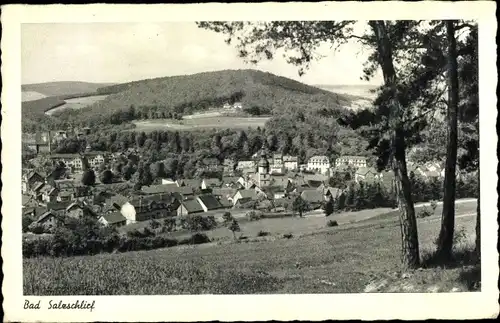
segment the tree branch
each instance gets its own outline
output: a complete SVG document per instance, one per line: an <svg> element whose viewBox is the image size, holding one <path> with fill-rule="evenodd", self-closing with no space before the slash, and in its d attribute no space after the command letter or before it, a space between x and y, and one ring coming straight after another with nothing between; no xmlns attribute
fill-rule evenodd
<svg viewBox="0 0 500 323"><path fill-rule="evenodd" d="M468 23L462 23L462 24L455 26L454 30L455 32L464 28L468 28L472 29L477 27L473 25Z"/></svg>

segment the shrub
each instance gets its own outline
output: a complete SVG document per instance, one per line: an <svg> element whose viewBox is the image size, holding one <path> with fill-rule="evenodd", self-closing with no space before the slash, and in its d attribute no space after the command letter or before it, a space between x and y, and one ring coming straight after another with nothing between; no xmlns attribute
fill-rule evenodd
<svg viewBox="0 0 500 323"><path fill-rule="evenodd" d="M256 211L251 211L247 213L246 216L250 221L255 221L259 220L263 217L262 212Z"/></svg>
<svg viewBox="0 0 500 323"><path fill-rule="evenodd" d="M180 245L187 244L201 244L210 242L210 240L206 234L202 233L196 233L191 236L191 237L180 240L178 244Z"/></svg>
<svg viewBox="0 0 500 323"><path fill-rule="evenodd" d="M327 223L327 227L333 227L338 226L338 225L337 221L333 220L329 220Z"/></svg>
<svg viewBox="0 0 500 323"><path fill-rule="evenodd" d="M423 218L431 216L434 213L425 206L418 212L417 217L418 218Z"/></svg>
<svg viewBox="0 0 500 323"><path fill-rule="evenodd" d="M154 230L160 227L161 225L159 221L154 219L150 221L149 226L150 229Z"/></svg>
<svg viewBox="0 0 500 323"><path fill-rule="evenodd" d="M235 232L240 232L241 230L239 225L236 219L233 219L231 223L228 227L228 229L232 231L234 239L236 240L236 236Z"/></svg>
<svg viewBox="0 0 500 323"><path fill-rule="evenodd" d="M232 221L233 219L233 215L232 217L231 213L226 211L222 216L222 220L223 218L224 223L228 223Z"/></svg>
<svg viewBox="0 0 500 323"><path fill-rule="evenodd" d="M288 234L283 234L283 238L290 239L294 236L293 235L292 233L286 233Z"/></svg>
<svg viewBox="0 0 500 323"><path fill-rule="evenodd" d="M260 230L257 234L257 237L267 236L271 234L270 233L265 231Z"/></svg>
<svg viewBox="0 0 500 323"><path fill-rule="evenodd" d="M191 215L193 216L188 216L181 221L181 223L182 227L190 231L196 232L197 231L205 231L210 230L216 227L217 224L214 217L212 216L204 217L200 215Z"/></svg>
<svg viewBox="0 0 500 323"><path fill-rule="evenodd" d="M430 203L431 208L433 213L434 214L437 207L437 202L434 200L433 199Z"/></svg>

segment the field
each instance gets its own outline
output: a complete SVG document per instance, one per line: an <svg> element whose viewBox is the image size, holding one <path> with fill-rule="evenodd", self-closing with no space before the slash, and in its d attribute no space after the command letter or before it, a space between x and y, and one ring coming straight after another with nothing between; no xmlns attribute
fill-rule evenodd
<svg viewBox="0 0 500 323"><path fill-rule="evenodd" d="M263 127L269 117L243 117L221 116L193 116L195 115L186 117L182 120L164 119L159 119L143 121L138 121L132 122L136 125L135 131L145 131L145 132L157 130L174 130L183 131L218 128L225 128L246 129L249 127Z"/></svg>
<svg viewBox="0 0 500 323"><path fill-rule="evenodd" d="M100 101L106 98L108 96L106 95L96 95L94 96L90 96L73 98L64 100L65 103L61 105L54 108L50 109L45 112L48 115L52 115L56 113L60 112L66 109L79 109L87 107L91 105L96 102Z"/></svg>
<svg viewBox="0 0 500 323"><path fill-rule="evenodd" d="M24 295L151 295L184 294L311 293L400 292L431 292L467 291L475 289L474 281L478 280L478 269L467 264L446 268L429 268L413 271L402 276L400 269L400 231L397 216L394 212L381 212L359 217L358 222L341 224L337 227L325 227L327 219L316 216L301 218L265 219L252 222L241 221L241 233L246 239L235 242L230 231L222 227L207 233L214 242L196 246L183 246L147 251L65 258L36 258L24 260ZM457 249L469 248L474 240L475 213L476 201L457 204ZM430 252L439 229L439 206L435 214L427 218L418 219L418 225L422 256ZM257 237L259 231L267 231L270 235ZM283 233L293 234L288 238L283 237ZM332 219L340 218L344 215L334 215Z"/></svg>

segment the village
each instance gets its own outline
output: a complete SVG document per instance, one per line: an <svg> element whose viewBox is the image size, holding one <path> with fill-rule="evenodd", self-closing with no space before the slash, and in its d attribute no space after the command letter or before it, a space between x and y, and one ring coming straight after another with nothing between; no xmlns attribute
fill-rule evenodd
<svg viewBox="0 0 500 323"><path fill-rule="evenodd" d="M206 216L211 215L219 220L225 211L231 210L235 217L240 217L253 210L272 213L290 213L294 199L300 197L308 206L305 212L320 209L328 200L337 200L345 195L346 186L342 184L332 186L331 176L347 173L353 182L379 183L387 188L391 188L393 184L393 173L389 171L377 172L375 168L369 165L365 156L341 156L333 162L326 156L313 156L304 164L299 164L299 157L270 152L264 147L249 160L224 159L221 163L217 158L204 158L202 164L205 170L222 176L207 178L159 178L151 185L145 186L125 196L112 190L114 184L127 181L121 178L113 178L112 183L100 183L98 177L94 186L83 185L82 178L85 164L97 174L122 156L142 158L138 150L130 148L123 152L111 153L99 151L92 151L89 146L84 152L73 154L58 154L51 151L51 144L67 137L66 131L56 131L54 138L46 134L40 134L32 141L25 141L36 154L46 156L53 165L65 165L65 178L54 179L53 174L46 174L43 170L23 169L22 185L23 214L35 220L22 230L29 232L48 232L57 226L64 217L78 218L86 214L96 218L104 226L120 227L162 218L180 218L195 214ZM418 165L409 161L409 171L422 178L444 178L444 168L438 163ZM85 128L78 135L85 135ZM45 230L32 230L41 227Z"/></svg>

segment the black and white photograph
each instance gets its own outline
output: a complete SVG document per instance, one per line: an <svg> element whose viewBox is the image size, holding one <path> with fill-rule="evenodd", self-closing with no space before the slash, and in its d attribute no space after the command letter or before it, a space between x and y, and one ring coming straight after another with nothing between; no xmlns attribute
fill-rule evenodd
<svg viewBox="0 0 500 323"><path fill-rule="evenodd" d="M229 5L227 19L206 19L200 14L184 20L27 22L19 24L20 84L9 86L20 93L20 158L20 186L3 184L22 204L11 210L20 241L20 307L35 316L37 309L74 310L71 320L99 309L99 296L396 294L480 294L485 289L481 213L492 227L496 224L496 202L480 190L480 165L489 188L496 186L496 159L486 171L480 159L480 110L496 118L495 103L479 100L480 18L398 19L389 18L346 19L231 19ZM492 128L481 144L494 155L488 139L497 140ZM2 129L2 142L15 135ZM497 316L498 308L490 309L489 315Z"/></svg>

